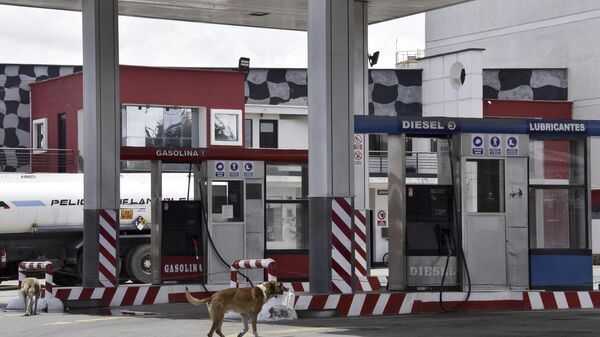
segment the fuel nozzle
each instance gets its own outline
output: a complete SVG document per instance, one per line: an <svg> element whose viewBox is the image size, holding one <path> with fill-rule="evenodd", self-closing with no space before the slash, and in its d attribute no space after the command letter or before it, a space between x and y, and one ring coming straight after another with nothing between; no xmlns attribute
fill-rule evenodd
<svg viewBox="0 0 600 337"><path fill-rule="evenodd" d="M448 231L445 230L441 232L441 244L442 252L446 253L446 255L451 256L452 254L452 248Z"/></svg>
<svg viewBox="0 0 600 337"><path fill-rule="evenodd" d="M192 241L192 245L195 255L195 256L198 261L199 257L198 242L198 241L196 236L192 236L191 241Z"/></svg>

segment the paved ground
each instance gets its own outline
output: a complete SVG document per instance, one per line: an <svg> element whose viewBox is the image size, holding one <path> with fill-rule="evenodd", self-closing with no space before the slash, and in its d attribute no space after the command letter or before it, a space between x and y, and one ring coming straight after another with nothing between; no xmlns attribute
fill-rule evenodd
<svg viewBox="0 0 600 337"><path fill-rule="evenodd" d="M529 337L600 336L600 310L562 310L564 311L522 312L497 312L412 315L377 317L320 319L302 319L294 321L266 323L259 323L260 336L297 337L333 337L337 336L376 337L438 337L489 337L525 336ZM193 306L187 303L132 307L114 309L110 312L106 310L82 310L61 314L42 313L37 316L25 317L22 312L14 312L3 310L7 302L16 295L16 282L7 282L0 285L0 336L15 336L108 337L112 336L143 337L192 337L205 336L211 324L205 306ZM224 322L223 330L227 337L235 337L241 328L241 322ZM594 273L596 282L600 280L600 268L596 268ZM132 316L132 312L139 315Z"/></svg>
<svg viewBox="0 0 600 337"><path fill-rule="evenodd" d="M588 310L573 311L473 313L354 318L348 319L303 319L291 322L259 323L260 336L301 337L367 336L390 337L434 337L438 336L451 337L493 337L522 336L533 337L537 336L552 337L576 336L581 337L600 335L600 311ZM37 316L25 317L22 313L0 312L1 336L21 336L102 337L117 336L140 337L162 336L177 337L192 337L204 336L208 330L210 323L205 312L197 307L186 304L172 304L153 307L155 315L141 316L107 316L91 313L69 314L41 314ZM227 337L235 337L241 328L241 322L224 322L223 331Z"/></svg>

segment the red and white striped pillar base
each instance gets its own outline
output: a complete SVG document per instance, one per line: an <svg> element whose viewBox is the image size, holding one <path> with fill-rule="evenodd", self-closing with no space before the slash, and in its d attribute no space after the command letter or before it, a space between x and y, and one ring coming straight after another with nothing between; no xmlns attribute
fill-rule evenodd
<svg viewBox="0 0 600 337"><path fill-rule="evenodd" d="M354 271L352 258L353 252L353 232L352 228L353 216L352 198L337 197L332 199L332 223L331 242L332 246L331 255L331 278L332 286L331 288L334 293L353 293L353 279Z"/></svg>
<svg viewBox="0 0 600 337"><path fill-rule="evenodd" d="M99 285L102 287L114 287L118 286L117 264L117 258L118 220L117 211L112 209L101 209L99 212L99 262L98 266L99 276Z"/></svg>
<svg viewBox="0 0 600 337"><path fill-rule="evenodd" d="M355 280L355 290L360 291L368 291L361 285L368 282L368 267L367 260L368 262L367 251L367 225L365 211L355 210L354 213L353 239L354 257L353 264L354 262Z"/></svg>

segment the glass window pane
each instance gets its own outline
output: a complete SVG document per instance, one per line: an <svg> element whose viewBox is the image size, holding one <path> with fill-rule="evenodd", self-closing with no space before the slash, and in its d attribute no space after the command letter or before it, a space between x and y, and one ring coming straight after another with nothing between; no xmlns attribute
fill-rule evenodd
<svg viewBox="0 0 600 337"><path fill-rule="evenodd" d="M217 113L212 116L216 119L214 123L215 125L215 141L238 141L238 115L234 114Z"/></svg>
<svg viewBox="0 0 600 337"><path fill-rule="evenodd" d="M266 208L266 242L266 249L308 249L308 244L307 205L300 203L288 203L284 204L278 203L267 203Z"/></svg>
<svg viewBox="0 0 600 337"><path fill-rule="evenodd" d="M158 107L127 106L122 108L123 114L122 119L123 131L122 129L124 146L149 147L191 147L192 141L192 120L193 114L198 114L198 109L184 108Z"/></svg>
<svg viewBox="0 0 600 337"><path fill-rule="evenodd" d="M307 170L305 165L289 164L276 165L274 164L266 164L266 182L267 186L266 195L267 200L290 200L307 199L307 190L306 183L302 184L306 179Z"/></svg>
<svg viewBox="0 0 600 337"><path fill-rule="evenodd" d="M250 148L254 147L253 146L252 139L253 132L252 128L253 126L252 119L245 119L244 137L245 147Z"/></svg>
<svg viewBox="0 0 600 337"><path fill-rule="evenodd" d="M584 184L585 180L584 170L585 148L583 140L537 140L531 139L530 142L529 168L530 184L563 185L575 184L578 185Z"/></svg>
<svg viewBox="0 0 600 337"><path fill-rule="evenodd" d="M583 189L555 189L531 188L529 199L530 231L530 244L531 248L547 248L554 249L577 248L587 248L587 239L585 213L585 195Z"/></svg>
<svg viewBox="0 0 600 337"><path fill-rule="evenodd" d="M211 183L212 197L212 220L217 223L220 222L241 222L244 220L243 213L243 181L214 181Z"/></svg>
<svg viewBox="0 0 600 337"><path fill-rule="evenodd" d="M466 212L487 213L499 213L504 212L504 160L469 159L466 163L465 171L466 187L465 193L466 201Z"/></svg>

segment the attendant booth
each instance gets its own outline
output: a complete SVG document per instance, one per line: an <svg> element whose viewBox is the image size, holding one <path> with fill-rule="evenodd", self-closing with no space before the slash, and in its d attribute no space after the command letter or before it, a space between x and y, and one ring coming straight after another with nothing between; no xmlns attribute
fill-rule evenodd
<svg viewBox="0 0 600 337"><path fill-rule="evenodd" d="M597 121L547 121L516 119L491 119L399 118L370 116L356 118L356 133L388 133L389 187L388 204L390 289L399 284L409 290L428 290L453 287L465 290L516 290L533 289L592 290L591 212L589 138L600 134ZM438 140L437 158L438 173L434 183L407 186L405 147L407 137L432 137Z"/></svg>
<svg viewBox="0 0 600 337"><path fill-rule="evenodd" d="M268 235L265 224L269 208L266 201L267 170L280 166L301 166L307 162L307 150L250 149L238 148L195 148L172 150L157 148L144 148L122 147L121 158L128 161L151 161L152 198L152 284L196 282L211 284L230 284L230 265L233 260L267 258L265 248ZM174 163L189 165L189 181L191 193L185 200L164 200L162 193L162 167ZM263 281L263 270L248 270L243 273L253 282ZM170 252L176 252L175 256L169 256Z"/></svg>

